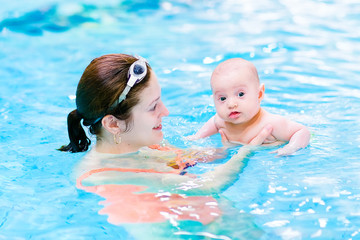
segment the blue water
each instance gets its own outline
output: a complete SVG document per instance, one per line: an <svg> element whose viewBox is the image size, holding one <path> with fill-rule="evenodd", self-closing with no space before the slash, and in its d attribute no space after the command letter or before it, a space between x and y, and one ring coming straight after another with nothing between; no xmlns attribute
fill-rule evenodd
<svg viewBox="0 0 360 240"><path fill-rule="evenodd" d="M258 150L249 160L238 180L223 194L235 203L240 212L250 213L254 217L254 221L264 232L262 239L360 239L360 67L360 3L355 0L325 0L321 1L303 0L274 0L242 1L220 0L196 1L189 0L151 1L81 0L74 1L44 0L34 2L0 0L0 137L0 239L133 239L122 227L108 224L105 216L97 215L99 197L76 190L71 174L73 167L83 154L69 154L55 151L61 145L67 143L66 116L75 106L74 96L77 83L84 69L93 58L109 53L123 53L138 54L148 59L159 78L163 91L163 99L170 111L170 116L164 120L165 139L179 147L204 146L221 146L219 136L196 142L187 142L181 137L195 132L214 113L208 77L219 61L233 57L241 57L253 62L258 69L261 80L265 85L267 92L262 106L269 111L283 115L308 126L313 134L310 146L292 156L278 158L269 153L270 149Z"/></svg>

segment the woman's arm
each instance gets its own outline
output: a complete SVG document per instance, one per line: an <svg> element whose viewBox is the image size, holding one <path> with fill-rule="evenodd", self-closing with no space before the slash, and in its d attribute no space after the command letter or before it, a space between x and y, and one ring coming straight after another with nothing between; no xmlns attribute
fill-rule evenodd
<svg viewBox="0 0 360 240"><path fill-rule="evenodd" d="M205 194L203 195L214 193L225 190L230 185L237 179L244 166L244 160L253 150L255 145L261 145L266 138L270 135L272 131L272 126L267 124L261 131L250 143L249 145L244 146L239 149L238 153L233 156L225 163L216 167L211 171L200 175L196 178L186 177L189 179L185 179L186 175L179 178L181 176L167 176L163 179L163 183L171 184L172 180L174 185L177 185L177 190L182 190L189 194L189 193L193 192L197 194ZM181 181L180 183L176 183L177 181Z"/></svg>
<svg viewBox="0 0 360 240"><path fill-rule="evenodd" d="M105 169L95 174L91 174L85 178L78 179L79 185L84 179L84 186L95 186L103 184L132 184L144 186L147 186L147 191L154 191L157 189L168 190L175 193L185 193L188 195L207 195L223 191L237 179L244 166L244 159L253 151L254 147L253 145L259 145L271 134L272 126L267 126L251 141L251 145L247 145L240 148L237 154L233 156L225 163L215 167L212 171L197 175L182 175L176 174L176 171L171 172L167 172L143 169L144 170L132 170L127 168L123 169L119 168L109 169Z"/></svg>

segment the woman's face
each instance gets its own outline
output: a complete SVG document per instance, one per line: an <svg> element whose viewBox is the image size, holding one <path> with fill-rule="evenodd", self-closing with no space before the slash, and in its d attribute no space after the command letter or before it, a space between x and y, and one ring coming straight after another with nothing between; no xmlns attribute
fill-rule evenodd
<svg viewBox="0 0 360 240"><path fill-rule="evenodd" d="M169 115L169 112L163 103L161 99L161 89L156 76L152 70L151 75L149 81L149 86L143 90L140 94L140 100L138 104L132 109L132 116L133 122L130 131L121 134L122 140L123 142L128 144L135 148L139 148L144 146L148 146L153 144L157 144L161 142L163 138L162 127L162 117Z"/></svg>

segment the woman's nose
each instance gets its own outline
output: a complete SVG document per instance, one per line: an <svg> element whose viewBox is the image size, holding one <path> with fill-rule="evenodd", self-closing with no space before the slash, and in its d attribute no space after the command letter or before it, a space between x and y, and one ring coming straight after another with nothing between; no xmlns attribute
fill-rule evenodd
<svg viewBox="0 0 360 240"><path fill-rule="evenodd" d="M161 116L168 116L169 115L169 111L168 110L162 101L160 101L161 109L161 113L160 111Z"/></svg>

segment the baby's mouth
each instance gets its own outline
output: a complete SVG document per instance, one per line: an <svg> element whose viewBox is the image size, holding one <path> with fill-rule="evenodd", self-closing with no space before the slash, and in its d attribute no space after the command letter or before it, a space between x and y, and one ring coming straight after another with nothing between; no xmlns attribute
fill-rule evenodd
<svg viewBox="0 0 360 240"><path fill-rule="evenodd" d="M229 118L236 119L234 118L238 118L241 113L236 111L233 111L235 112L231 112L229 115Z"/></svg>
<svg viewBox="0 0 360 240"><path fill-rule="evenodd" d="M160 122L160 124L154 127L153 130L162 130L162 125Z"/></svg>

